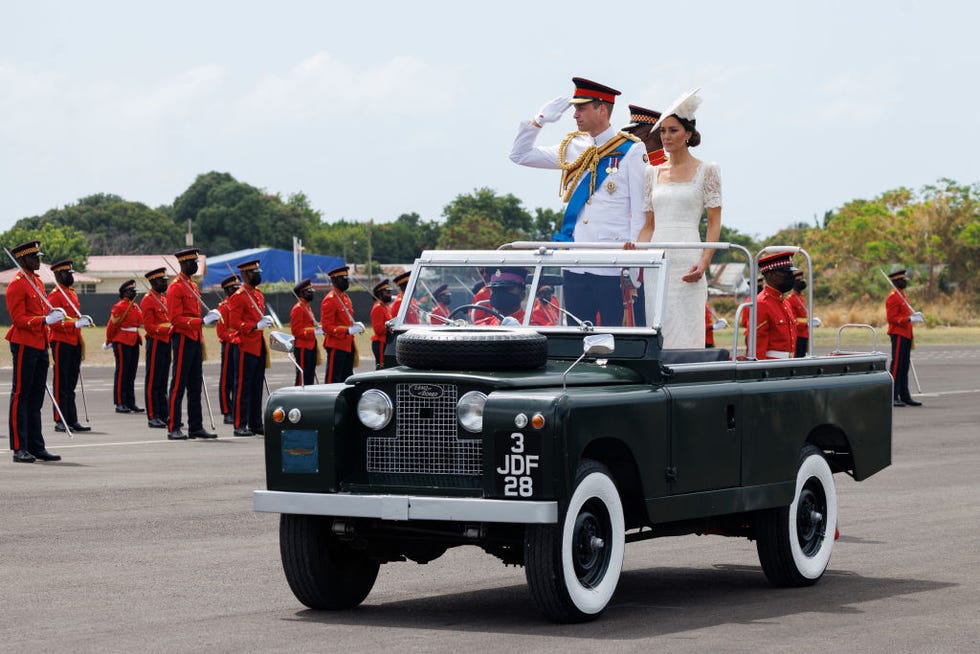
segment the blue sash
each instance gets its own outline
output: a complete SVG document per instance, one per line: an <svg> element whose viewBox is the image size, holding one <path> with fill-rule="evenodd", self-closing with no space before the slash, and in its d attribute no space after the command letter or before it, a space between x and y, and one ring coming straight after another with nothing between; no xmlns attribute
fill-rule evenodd
<svg viewBox="0 0 980 654"><path fill-rule="evenodd" d="M591 196L589 195L591 171L587 170L582 177L567 204L561 228L559 232L554 233L552 240L556 242L574 242L574 230L581 212ZM599 187L608 175L606 171L612 158L623 158L631 147L636 143L631 140L627 139L608 155L599 159L597 166L595 188Z"/></svg>

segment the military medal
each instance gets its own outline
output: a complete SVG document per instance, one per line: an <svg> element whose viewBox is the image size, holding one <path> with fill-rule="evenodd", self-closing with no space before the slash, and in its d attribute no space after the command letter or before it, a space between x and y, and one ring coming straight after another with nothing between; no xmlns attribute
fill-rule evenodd
<svg viewBox="0 0 980 654"><path fill-rule="evenodd" d="M609 165L606 169L606 174L614 174L618 172L618 165L619 157L611 157Z"/></svg>
<svg viewBox="0 0 980 654"><path fill-rule="evenodd" d="M617 189L617 185L612 181L607 181L605 186L607 191L609 194L613 194L616 190Z"/></svg>

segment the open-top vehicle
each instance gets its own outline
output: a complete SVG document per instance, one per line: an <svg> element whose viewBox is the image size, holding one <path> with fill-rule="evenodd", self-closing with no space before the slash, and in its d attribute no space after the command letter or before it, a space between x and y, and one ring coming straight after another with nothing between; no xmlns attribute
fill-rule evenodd
<svg viewBox="0 0 980 654"><path fill-rule="evenodd" d="M254 491L254 509L280 513L281 556L288 583L299 601L315 609L347 609L365 600L383 563L406 560L427 563L457 545L477 545L506 563L523 565L534 602L549 619L564 622L590 620L605 610L618 584L626 542L691 533L748 537L755 540L764 574L777 586L807 586L821 579L831 557L837 522L835 472L863 480L891 463L891 380L880 352L762 361L751 359L752 329L747 353L724 349L664 350L661 331L670 243L626 251L601 245L514 244L496 251L431 251L416 260L399 316L394 319L384 369L352 376L343 384L283 388L272 393L266 408L266 489ZM570 273L630 279L623 287L632 326L596 326L596 316L574 315L564 282ZM521 295L522 310L512 316L470 298L474 282L506 270ZM533 310L541 286L551 286L555 311L547 321ZM456 301L443 318L430 291L446 283Z"/></svg>

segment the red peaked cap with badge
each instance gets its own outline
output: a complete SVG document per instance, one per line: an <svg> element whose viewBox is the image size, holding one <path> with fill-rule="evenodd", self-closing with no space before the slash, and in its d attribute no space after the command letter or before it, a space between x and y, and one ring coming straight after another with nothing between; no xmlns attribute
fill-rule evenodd
<svg viewBox="0 0 980 654"><path fill-rule="evenodd" d="M527 269L520 267L506 267L495 270L488 285L491 288L505 286L522 286L526 285Z"/></svg>
<svg viewBox="0 0 980 654"><path fill-rule="evenodd" d="M571 79L575 85L575 89L570 104L583 104L595 101L601 101L614 104L616 96L621 95L621 92L612 88L584 78L576 77Z"/></svg>
<svg viewBox="0 0 980 654"><path fill-rule="evenodd" d="M788 270L792 270L792 259L793 253L785 252L770 254L759 259L758 264L760 273L766 273L775 270L784 268Z"/></svg>

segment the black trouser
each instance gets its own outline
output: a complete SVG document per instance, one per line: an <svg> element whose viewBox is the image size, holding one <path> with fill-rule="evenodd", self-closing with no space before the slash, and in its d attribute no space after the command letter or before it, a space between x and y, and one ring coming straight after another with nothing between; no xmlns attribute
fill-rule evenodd
<svg viewBox="0 0 980 654"><path fill-rule="evenodd" d="M145 403L148 420L157 419L167 422L169 418L168 403L168 381L170 376L171 346L169 342L147 337L146 341L145 374Z"/></svg>
<svg viewBox="0 0 980 654"><path fill-rule="evenodd" d="M263 431L262 405L265 374L265 345L263 341L263 350L261 355L257 356L247 353L239 348L239 366L236 392L234 425L236 429L249 428L254 432Z"/></svg>
<svg viewBox="0 0 980 654"><path fill-rule="evenodd" d="M313 348L294 348L294 356L302 371L296 370L295 385L300 386L304 386L313 384L315 380L316 352L316 346Z"/></svg>
<svg viewBox="0 0 980 654"><path fill-rule="evenodd" d="M912 399L908 384L908 377L910 362L911 340L896 334L890 334L891 346L891 360L890 371L893 378L893 400L899 400L903 401Z"/></svg>
<svg viewBox="0 0 980 654"><path fill-rule="evenodd" d="M565 305L567 310L583 321L590 321L605 327L621 326L624 312L621 282L619 275L599 275L564 271L563 276Z"/></svg>
<svg viewBox="0 0 980 654"><path fill-rule="evenodd" d="M202 351L200 342L181 334L174 334L171 339L173 363L169 397L169 431L177 431L182 425L182 405L185 389L187 393L188 426L191 433L203 431L203 422L201 396L202 386Z"/></svg>
<svg viewBox="0 0 980 654"><path fill-rule="evenodd" d="M353 351L349 352L333 348L326 348L326 362L325 383L331 383L344 382L349 376L353 374Z"/></svg>
<svg viewBox="0 0 980 654"><path fill-rule="evenodd" d="M383 368L382 360L381 341L371 341L372 354L373 354L376 364L376 369L379 370Z"/></svg>
<svg viewBox="0 0 980 654"><path fill-rule="evenodd" d="M798 336L796 339L795 356L797 358L802 358L806 356L808 352L808 337L802 337Z"/></svg>
<svg viewBox="0 0 980 654"><path fill-rule="evenodd" d="M237 383L239 350L236 344L228 342L221 342L221 374L219 382L219 390L221 411L224 416L233 416L235 412L235 402Z"/></svg>
<svg viewBox="0 0 980 654"><path fill-rule="evenodd" d="M114 354L116 369L114 377L114 401L117 406L132 408L136 407L135 398L135 381L138 364L139 352L139 345L128 345L113 341L112 346Z"/></svg>
<svg viewBox="0 0 980 654"><path fill-rule="evenodd" d="M53 378L53 392L59 407L53 407L54 420L72 426L78 424L78 419L75 390L79 379L81 359L81 346L57 341L53 341L51 345L54 365ZM61 409L60 416L57 408Z"/></svg>
<svg viewBox="0 0 980 654"><path fill-rule="evenodd" d="M41 426L41 414L45 393L46 380L49 363L47 350L11 343L10 347L12 355L13 368L12 373L12 388L8 424L10 435L10 449L14 451L23 450L33 453L41 452L46 449Z"/></svg>

